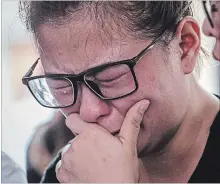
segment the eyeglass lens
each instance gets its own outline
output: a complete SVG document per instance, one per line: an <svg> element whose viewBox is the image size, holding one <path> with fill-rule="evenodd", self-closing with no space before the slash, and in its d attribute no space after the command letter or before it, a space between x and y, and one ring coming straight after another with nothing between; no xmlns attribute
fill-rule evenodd
<svg viewBox="0 0 220 184"><path fill-rule="evenodd" d="M84 79L87 86L95 93L99 96L105 99L109 99L121 97L128 94L132 92L136 89L135 79L130 68L127 64L119 64L117 65L110 66L101 69L97 71L92 71L85 74ZM74 101L74 97L75 91L74 87L72 83L69 79L65 78L51 78L46 77L42 78L39 78L31 80L28 83L31 90L36 99L43 105L49 107L63 107L72 105Z"/></svg>

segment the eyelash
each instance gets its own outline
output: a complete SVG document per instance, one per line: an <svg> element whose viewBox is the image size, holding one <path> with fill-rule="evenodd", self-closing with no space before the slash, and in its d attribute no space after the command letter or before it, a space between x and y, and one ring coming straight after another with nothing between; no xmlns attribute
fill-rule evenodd
<svg viewBox="0 0 220 184"><path fill-rule="evenodd" d="M103 80L98 80L101 82L107 82L105 83L109 82L109 83L114 81L115 80L119 79L122 75L121 76L112 78L113 79Z"/></svg>
<svg viewBox="0 0 220 184"><path fill-rule="evenodd" d="M62 89L63 91L63 89L71 87L71 85L67 86L59 87L55 87L52 89L58 90Z"/></svg>

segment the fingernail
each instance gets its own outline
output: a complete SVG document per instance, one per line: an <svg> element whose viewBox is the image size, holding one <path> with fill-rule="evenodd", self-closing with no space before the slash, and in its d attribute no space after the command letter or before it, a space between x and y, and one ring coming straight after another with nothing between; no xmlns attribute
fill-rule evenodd
<svg viewBox="0 0 220 184"><path fill-rule="evenodd" d="M141 105L139 109L139 112L143 115L147 109L149 105L149 101L144 101Z"/></svg>
<svg viewBox="0 0 220 184"><path fill-rule="evenodd" d="M61 160L59 160L59 161L56 165L55 172L56 170L56 174L58 170L61 166Z"/></svg>
<svg viewBox="0 0 220 184"><path fill-rule="evenodd" d="M61 153L62 157L68 150L71 145L72 144L67 144L62 150L62 155Z"/></svg>

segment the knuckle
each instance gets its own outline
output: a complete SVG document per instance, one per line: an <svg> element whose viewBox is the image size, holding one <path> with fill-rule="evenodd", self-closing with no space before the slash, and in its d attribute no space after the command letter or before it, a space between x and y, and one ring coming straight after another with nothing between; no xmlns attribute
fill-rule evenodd
<svg viewBox="0 0 220 184"><path fill-rule="evenodd" d="M77 142L73 142L70 147L71 150L73 151L77 150Z"/></svg>
<svg viewBox="0 0 220 184"><path fill-rule="evenodd" d="M61 161L62 159L62 165L65 166L70 160L69 155L67 154L65 154L63 155Z"/></svg>
<svg viewBox="0 0 220 184"><path fill-rule="evenodd" d="M68 154L64 154L62 157L62 166L61 164L62 168L63 168L67 170L71 170L72 169L72 165L75 165L73 164L74 160L74 158L69 152Z"/></svg>
<svg viewBox="0 0 220 184"><path fill-rule="evenodd" d="M62 156L66 154L66 152L67 154L71 145L69 144L67 144L62 150Z"/></svg>
<svg viewBox="0 0 220 184"><path fill-rule="evenodd" d="M67 172L63 169L61 167L56 175L57 178L59 182L63 183L68 182L69 182L69 178Z"/></svg>
<svg viewBox="0 0 220 184"><path fill-rule="evenodd" d="M62 168L63 167L59 168L58 172L56 174L57 179L61 182L63 181L63 177L62 179L63 175L63 171Z"/></svg>
<svg viewBox="0 0 220 184"><path fill-rule="evenodd" d="M72 162L71 164L72 160L67 161L67 160L63 162L63 168L69 171L70 170L71 172L72 166Z"/></svg>
<svg viewBox="0 0 220 184"><path fill-rule="evenodd" d="M69 148L68 151L71 152L75 152L78 148L80 146L77 146L81 143L79 143L80 139L78 139L82 136L78 135L80 136L75 137L71 143Z"/></svg>
<svg viewBox="0 0 220 184"><path fill-rule="evenodd" d="M136 115L132 117L131 122L135 128L139 128L141 120L142 120L141 116L137 115Z"/></svg>

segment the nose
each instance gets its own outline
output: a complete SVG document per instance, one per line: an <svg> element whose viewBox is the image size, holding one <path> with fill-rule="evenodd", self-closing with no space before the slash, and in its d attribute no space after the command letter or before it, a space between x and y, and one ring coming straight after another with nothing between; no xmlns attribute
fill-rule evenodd
<svg viewBox="0 0 220 184"><path fill-rule="evenodd" d="M212 28L207 18L206 18L203 23L203 24L202 28L205 35L208 36L214 37L216 38L216 42L213 50L213 55L215 59L220 61L220 31L217 27L219 26L215 25L214 24L214 28Z"/></svg>
<svg viewBox="0 0 220 184"><path fill-rule="evenodd" d="M98 122L99 118L109 115L111 113L111 109L108 103L105 101L101 99L92 92L91 91L89 88L84 85L82 85L81 92L81 101L80 105L79 114L82 119L87 122Z"/></svg>
<svg viewBox="0 0 220 184"><path fill-rule="evenodd" d="M205 19L202 26L203 33L207 36L213 36L213 29L210 24L207 18L205 18Z"/></svg>

